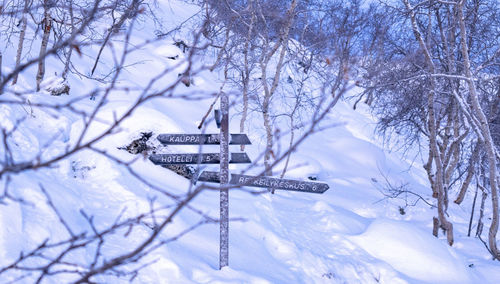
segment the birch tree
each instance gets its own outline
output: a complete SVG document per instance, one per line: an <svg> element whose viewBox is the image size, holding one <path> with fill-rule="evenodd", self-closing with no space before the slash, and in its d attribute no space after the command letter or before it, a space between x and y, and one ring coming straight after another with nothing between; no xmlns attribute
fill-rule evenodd
<svg viewBox="0 0 500 284"><path fill-rule="evenodd" d="M492 219L489 232L489 248L494 258L500 260L500 251L498 250L496 237L499 225L498 182L497 160L499 157L496 147L494 146L492 136L491 136L489 123L479 102L476 86L474 81L475 79L471 70L471 63L469 58L468 33L465 23L464 12L464 8L465 0L461 0L456 3L457 9L457 19L460 29L460 47L463 58L465 78L469 91L471 103L471 107L480 124L479 129L475 129L478 135L482 137L486 150L489 169L489 180L491 193L492 209Z"/></svg>
<svg viewBox="0 0 500 284"><path fill-rule="evenodd" d="M43 5L43 18L41 22L42 31L43 31L42 39L40 47L38 67L38 71L36 77L36 90L40 92L40 86L43 79L45 75L45 60L48 43L52 27L52 21L51 10L53 3L49 0L44 0Z"/></svg>
<svg viewBox="0 0 500 284"><path fill-rule="evenodd" d="M365 95L373 98L373 107L381 117L379 129L387 134L397 133L406 145L418 144L427 147L428 156L424 165L432 191L432 196L436 198L437 216L434 220L433 234L437 236L440 228L444 230L449 244L453 245L453 225L448 217L450 194L457 193L454 203L459 205L465 199L472 183L479 187L485 185L478 169L484 166L487 170L489 179L483 192L491 190L492 221L490 226L488 248L494 257L498 258L496 243L496 233L498 229L498 214L497 149L490 130L492 119L488 119L487 113L496 114L496 97L499 91L494 74L498 71L498 30L489 27L494 23L498 24L498 1L431 1L421 2L402 0L401 5L389 6L387 11L380 12L389 15L381 25L386 27L377 30L370 53L374 55L367 61L364 85L366 89Z"/></svg>
<svg viewBox="0 0 500 284"><path fill-rule="evenodd" d="M20 64L24 43L26 33L27 25L27 18L30 4L30 0L25 0L22 14L20 36L19 34L19 39L16 56L16 69ZM17 82L18 74L15 74L14 78L12 79L12 83L14 86Z"/></svg>

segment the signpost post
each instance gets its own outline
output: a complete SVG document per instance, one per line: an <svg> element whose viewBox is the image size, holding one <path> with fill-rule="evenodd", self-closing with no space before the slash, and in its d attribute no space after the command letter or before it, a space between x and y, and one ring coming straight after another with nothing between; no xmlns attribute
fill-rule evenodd
<svg viewBox="0 0 500 284"><path fill-rule="evenodd" d="M220 99L221 120L220 135L220 247L219 268L221 269L226 266L228 266L228 258L229 224L229 200L228 196L229 174L229 140L228 118L229 116L229 101L228 94L222 92Z"/></svg>

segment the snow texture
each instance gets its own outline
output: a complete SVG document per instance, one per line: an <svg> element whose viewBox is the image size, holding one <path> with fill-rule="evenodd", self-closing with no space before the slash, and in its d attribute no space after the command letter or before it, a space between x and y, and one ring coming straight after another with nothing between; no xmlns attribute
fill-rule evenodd
<svg viewBox="0 0 500 284"><path fill-rule="evenodd" d="M449 204L454 216L463 216L454 220L457 233L455 246L449 247L443 237L435 238L431 235L434 210L421 201L414 206L406 207L406 214L401 216L400 207L406 205L403 199L386 199L382 193L384 176L396 183L403 183L427 200L433 202L421 160L416 150L405 158L397 151L389 151L374 133L375 120L364 105L353 111L350 101L340 101L329 116L327 122L339 124L313 136L293 154L286 178L306 180L309 175L329 184L330 189L322 195L280 191L275 194L253 195L241 190L230 191L230 218L242 218L246 221L231 221L229 235L229 266L219 271L219 224L206 225L156 250L145 261L157 260L142 270L133 283L500 283L500 263L491 261L488 253L477 239L465 236L471 202L469 196L462 205ZM132 176L120 165L92 151L82 151L58 163L57 167L22 173L13 178L10 186L11 194L26 198L27 204L9 202L0 205L0 267L7 265L17 258L20 251L28 251L46 238L57 240L68 236L38 187L42 183L72 229L77 232L90 230L80 211L93 216L98 227L110 225L123 210L125 218L149 211L148 199L157 195L157 202L170 202ZM169 133L198 133L197 124L212 101L211 97L202 100L160 99L145 104L124 121L119 131L95 145L120 159L132 160L137 157L117 148L131 142L140 132ZM46 158L60 153L68 145L74 145L84 124L80 117L66 113L56 113L35 107L28 111L18 106L1 104L0 109L0 126L8 132L23 114L30 113L24 128L18 129L12 137L16 145L15 158L29 160L38 155L43 145L51 145L41 155ZM130 66L121 82L128 86L142 86L166 65L182 71L185 64L178 64L185 54L171 42L166 40L139 51L134 56L148 63ZM132 168L152 184L173 192L187 192L189 181L142 158L134 161ZM118 93L110 97L109 102L83 138L84 142L98 136L112 123L115 116L125 112L136 97L123 93ZM92 90L97 83L69 76L70 96L54 97L44 91L29 96L32 102L63 103L83 90ZM160 7L171 25L182 22L198 11L197 7L181 1L162 1ZM103 248L103 253L112 257L132 248L151 231L146 225L126 238L117 235L114 241ZM219 92L221 73L204 71L194 76L190 91L196 90L206 94ZM217 219L219 211L219 192L207 191L193 201L192 206ZM167 238L182 231L198 221L199 216L184 210L160 237ZM252 144L245 148L250 157L256 157L265 149L264 132L256 122L247 132ZM19 77L19 89L33 83L34 71L30 70ZM170 151L197 153L199 146L171 146ZM239 115L230 115L230 133L239 132ZM85 262L91 261L91 252L80 251L70 257ZM145 26L134 34L132 40L139 41L152 33ZM178 72L173 72L154 88L175 80ZM8 49L4 55L4 66L14 66ZM86 111L96 104L94 100L87 100L79 106ZM45 283L66 283L72 280L61 276ZM4 283L14 280L19 275L7 274L0 281ZM103 52L102 64L111 64L111 55ZM54 61L48 60L47 74L54 74ZM94 278L97 283L111 283L105 275ZM214 122L206 128L207 133L218 133ZM229 170L238 173L245 167L232 165ZM217 146L204 146L203 151L217 149ZM81 58L81 66L90 65ZM186 92L185 86L180 86L179 92ZM408 196L409 201L415 201L415 196Z"/></svg>

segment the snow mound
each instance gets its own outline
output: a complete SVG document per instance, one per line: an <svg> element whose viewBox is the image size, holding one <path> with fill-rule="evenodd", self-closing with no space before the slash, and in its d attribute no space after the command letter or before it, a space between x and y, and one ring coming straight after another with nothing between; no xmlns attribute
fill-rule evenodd
<svg viewBox="0 0 500 284"><path fill-rule="evenodd" d="M365 232L357 236L351 237L351 240L356 243L374 257L384 261L391 265L394 269L414 279L430 283L476 283L472 278L465 263L450 247L443 245L442 241L432 236L429 232L425 232L406 222L386 219L376 219L368 228Z"/></svg>

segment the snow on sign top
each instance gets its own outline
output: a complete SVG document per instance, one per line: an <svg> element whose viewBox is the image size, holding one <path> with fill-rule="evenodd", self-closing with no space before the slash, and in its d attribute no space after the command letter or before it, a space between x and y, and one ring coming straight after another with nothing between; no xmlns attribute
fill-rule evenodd
<svg viewBox="0 0 500 284"><path fill-rule="evenodd" d="M201 144L210 145L220 145L220 138L219 134L160 134L157 138L162 144L167 145L197 145ZM246 134L230 134L229 144L234 145L250 145L251 143Z"/></svg>

